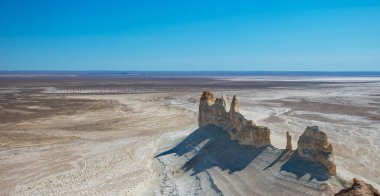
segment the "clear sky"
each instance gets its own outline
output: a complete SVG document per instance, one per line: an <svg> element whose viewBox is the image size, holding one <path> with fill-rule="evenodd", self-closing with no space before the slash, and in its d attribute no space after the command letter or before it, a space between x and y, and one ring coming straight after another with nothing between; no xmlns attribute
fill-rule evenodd
<svg viewBox="0 0 380 196"><path fill-rule="evenodd" d="M303 0L256 1L192 0L136 0L132 1L60 0L0 0L0 70L151 70L200 71L204 70L273 71L380 71L380 0Z"/></svg>

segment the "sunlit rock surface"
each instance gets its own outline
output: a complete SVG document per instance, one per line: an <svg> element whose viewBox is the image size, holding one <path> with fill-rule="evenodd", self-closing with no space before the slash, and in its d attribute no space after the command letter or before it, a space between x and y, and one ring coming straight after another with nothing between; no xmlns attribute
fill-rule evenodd
<svg viewBox="0 0 380 196"><path fill-rule="evenodd" d="M336 175L336 166L333 159L332 152L332 146L328 142L327 134L319 130L318 126L308 126L304 132L300 137L298 141L298 145L297 152L302 158L312 161L318 162L325 166L328 170L329 174Z"/></svg>

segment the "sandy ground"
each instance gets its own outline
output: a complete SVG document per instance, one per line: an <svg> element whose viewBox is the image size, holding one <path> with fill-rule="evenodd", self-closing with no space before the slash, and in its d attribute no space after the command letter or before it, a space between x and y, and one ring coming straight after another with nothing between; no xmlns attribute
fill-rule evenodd
<svg viewBox="0 0 380 196"><path fill-rule="evenodd" d="M2 123L0 130L1 137L0 168L0 195L8 195L83 195L107 195L111 194L122 195L142 195L141 191L152 185L155 178L151 166L160 135L173 131L178 131L178 127L190 127L194 125L195 113L171 107L157 101L161 94L143 95L137 95L77 96L73 99L106 106L92 110L88 108L78 108L75 114L51 115L19 122Z"/></svg>
<svg viewBox="0 0 380 196"><path fill-rule="evenodd" d="M283 86L234 90L214 88L216 94L238 95L241 113L258 124L268 126L272 132L272 143L276 149L266 149L251 162L234 172L213 165L194 175L195 168L183 171L182 166L198 154L203 144L191 147L192 150L180 156L174 153L155 158L158 154L171 149L190 135L197 127L197 115L198 101L201 91L192 89L175 92L124 94L80 94L73 92L57 94L46 92L45 83L43 91L35 91L30 87L28 92L17 88L4 88L0 94L0 187L0 195L181 195L245 195L249 194L270 195L285 193L289 195L317 195L323 193L325 187L315 179L310 181L307 173L298 179L293 173L279 171L280 163L264 171L269 164L282 153L281 149L285 147L285 132L289 130L293 137L294 148L299 137L307 125L317 125L327 133L334 148L339 178L325 183L338 187L344 185L345 181L357 177L365 180L379 189L380 183L380 108L380 84L375 82L365 83L322 84L305 87L301 85Z"/></svg>

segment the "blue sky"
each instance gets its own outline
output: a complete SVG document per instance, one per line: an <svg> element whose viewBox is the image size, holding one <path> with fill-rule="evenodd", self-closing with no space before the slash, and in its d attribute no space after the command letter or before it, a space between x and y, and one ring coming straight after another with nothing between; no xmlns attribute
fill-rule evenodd
<svg viewBox="0 0 380 196"><path fill-rule="evenodd" d="M206 0L178 1L156 0L117 1L37 0L0 0L0 70L149 70L200 71L204 70L271 71L380 71L380 0L359 0L324 0L238 1L210 1Z"/></svg>

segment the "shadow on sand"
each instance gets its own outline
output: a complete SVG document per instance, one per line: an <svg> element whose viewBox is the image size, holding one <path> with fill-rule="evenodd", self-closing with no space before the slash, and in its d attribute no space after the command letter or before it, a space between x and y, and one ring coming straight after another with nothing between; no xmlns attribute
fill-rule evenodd
<svg viewBox="0 0 380 196"><path fill-rule="evenodd" d="M309 181L314 179L318 181L323 181L328 180L330 176L329 176L327 168L326 168L322 165L312 161L306 160L300 157L297 152L294 152L290 157L281 167L281 171L284 171L292 173L296 175L297 179L298 179L308 174L310 175L309 180L308 178Z"/></svg>
<svg viewBox="0 0 380 196"><path fill-rule="evenodd" d="M182 168L186 171L193 170L192 175L195 175L203 171L216 166L223 170L229 169L229 173L232 173L242 170L252 162L266 147L256 148L250 145L242 145L231 139L228 133L222 129L212 125L207 125L196 130L187 137L172 149L161 153L156 156L157 157L169 154L174 153L178 156L181 156L191 151L195 151L195 156L188 160Z"/></svg>
<svg viewBox="0 0 380 196"><path fill-rule="evenodd" d="M173 148L167 151L160 153L155 157L158 157L174 153L178 156L182 156L191 151L196 154L183 165L182 169L186 171L193 170L192 176L213 167L218 167L222 170L229 170L230 174L244 169L267 148L275 150L275 148L271 146L266 146L258 148L250 145L243 145L234 140L231 140L230 135L222 129L213 125L206 125L206 126L199 128L193 132ZM281 170L295 174L298 179L307 174L311 175L310 180L315 179L319 181L327 180L329 177L325 168L312 162L304 160L295 152L286 160L281 161ZM268 169L277 163L288 151L283 150L283 152L270 163L264 170Z"/></svg>

